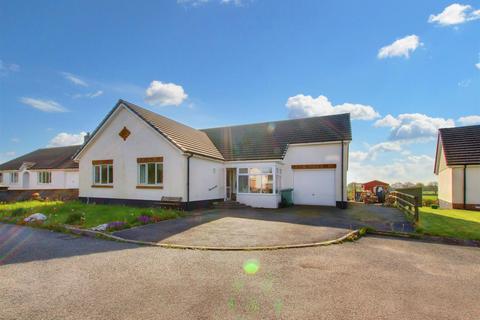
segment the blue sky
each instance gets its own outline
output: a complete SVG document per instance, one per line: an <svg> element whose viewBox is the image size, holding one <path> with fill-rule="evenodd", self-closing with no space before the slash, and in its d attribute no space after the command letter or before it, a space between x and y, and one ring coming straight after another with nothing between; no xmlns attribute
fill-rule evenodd
<svg viewBox="0 0 480 320"><path fill-rule="evenodd" d="M0 163L40 147L78 143L82 133L92 131L120 97L197 128L275 120L352 111L353 137L349 180L362 181L375 178L390 181L432 181L436 131L439 127L480 123L480 1L453 2L449 1L273 1L259 0L145 1L116 1L3 1L0 6Z"/></svg>

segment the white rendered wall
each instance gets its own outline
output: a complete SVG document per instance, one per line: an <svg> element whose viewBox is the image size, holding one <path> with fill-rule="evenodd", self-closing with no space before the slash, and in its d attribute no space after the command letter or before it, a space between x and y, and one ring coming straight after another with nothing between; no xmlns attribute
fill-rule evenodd
<svg viewBox="0 0 480 320"><path fill-rule="evenodd" d="M53 170L26 170L18 171L18 183L14 184L10 183L10 171L3 171L3 185L8 186L10 190L34 190L41 189L45 190L50 189L75 189L79 187L78 182L78 178L79 174L78 171L72 170L64 170L57 169ZM45 171L51 172L51 183L38 183L38 173ZM29 179L28 188L24 188L23 179L25 173L28 173ZM70 177L67 179L66 177Z"/></svg>
<svg viewBox="0 0 480 320"><path fill-rule="evenodd" d="M224 166L222 162L215 161L202 158L192 157L190 160L190 201L194 201L216 199L224 199L225 178L224 172Z"/></svg>
<svg viewBox="0 0 480 320"><path fill-rule="evenodd" d="M438 199L444 201L451 203L452 203L452 170L451 168L447 168L445 169L444 169L438 173Z"/></svg>
<svg viewBox="0 0 480 320"><path fill-rule="evenodd" d="M331 186L336 188L336 201L341 201L341 187L342 177L341 168L342 164L341 159L341 143L332 143L330 144L290 145L285 156L283 161L282 188L293 188L293 170L291 169L291 165L304 164L336 164L335 175L335 186ZM343 176L344 194L343 200L347 202L347 185L348 151L349 153L348 143L344 142L344 172Z"/></svg>
<svg viewBox="0 0 480 320"><path fill-rule="evenodd" d="M80 197L90 197L145 200L161 200L161 196L182 197L182 201L186 201L186 157L177 149L146 123L124 107L120 107L91 142L81 153L79 162L80 170ZM137 189L137 158L144 157L159 157L163 157L163 189ZM114 171L113 188L92 188L92 160L109 160L112 159ZM125 141L118 135L124 126L132 133Z"/></svg>
<svg viewBox="0 0 480 320"><path fill-rule="evenodd" d="M466 197L466 204L473 204L480 205L480 166L468 166L466 171L467 177L466 184L467 184L466 188L467 192Z"/></svg>

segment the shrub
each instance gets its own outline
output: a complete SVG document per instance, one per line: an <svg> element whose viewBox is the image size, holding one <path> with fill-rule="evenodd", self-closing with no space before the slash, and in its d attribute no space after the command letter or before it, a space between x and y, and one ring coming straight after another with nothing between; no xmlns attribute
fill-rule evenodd
<svg viewBox="0 0 480 320"><path fill-rule="evenodd" d="M11 213L12 218L13 217L17 217L25 215L27 212L28 211L24 208L16 208L18 209L14 209Z"/></svg>
<svg viewBox="0 0 480 320"><path fill-rule="evenodd" d="M424 200L423 201L423 206L428 207L429 207L433 205L438 205L438 200L430 199L426 199Z"/></svg>
<svg viewBox="0 0 480 320"><path fill-rule="evenodd" d="M146 215L141 215L137 217L138 222L140 222L142 224L147 224L151 222L151 217Z"/></svg>
<svg viewBox="0 0 480 320"><path fill-rule="evenodd" d="M79 212L73 212L68 215L65 221L66 224L80 224L84 222L83 214Z"/></svg>
<svg viewBox="0 0 480 320"><path fill-rule="evenodd" d="M432 207L430 208L434 209L438 209L439 207L439 205L435 204L430 206Z"/></svg>

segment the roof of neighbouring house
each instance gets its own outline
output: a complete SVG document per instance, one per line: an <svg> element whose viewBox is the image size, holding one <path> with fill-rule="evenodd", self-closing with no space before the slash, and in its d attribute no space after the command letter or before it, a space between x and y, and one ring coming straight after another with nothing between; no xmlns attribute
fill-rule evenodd
<svg viewBox="0 0 480 320"><path fill-rule="evenodd" d="M377 180L371 180L373 181L369 181L361 184L364 186L367 185L367 186L370 185L376 186L379 185L389 186L389 184L388 183Z"/></svg>
<svg viewBox="0 0 480 320"><path fill-rule="evenodd" d="M28 169L71 169L78 168L78 163L73 162L73 156L80 147L80 145L73 146L46 148L39 149L14 159L0 165L0 170L19 170L24 163L28 163L31 165Z"/></svg>
<svg viewBox="0 0 480 320"><path fill-rule="evenodd" d="M448 166L455 165L480 164L480 125L472 125L474 126L469 126L450 128L445 128L439 129L439 135L445 154L446 161Z"/></svg>
<svg viewBox="0 0 480 320"><path fill-rule="evenodd" d="M203 129L223 155L226 160L251 160L274 159L282 159L286 152L289 144L325 142L348 140L352 139L350 119L350 114L343 114L295 119L224 127L207 129Z"/></svg>

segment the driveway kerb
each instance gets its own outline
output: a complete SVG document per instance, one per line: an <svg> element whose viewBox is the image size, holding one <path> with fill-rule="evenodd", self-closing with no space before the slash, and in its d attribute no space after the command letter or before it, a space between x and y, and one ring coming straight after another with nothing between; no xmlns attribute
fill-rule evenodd
<svg viewBox="0 0 480 320"><path fill-rule="evenodd" d="M341 237L334 239L325 241L309 243L286 245L260 246L242 247L205 246L172 244L164 243L159 243L127 239L103 232L90 230L80 229L68 226L67 228L70 232L91 237L103 237L112 240L135 244L153 246L172 249L206 250L215 251L262 251L273 250L288 249L324 246L341 243L346 241L355 240L360 237L360 230L354 230Z"/></svg>

